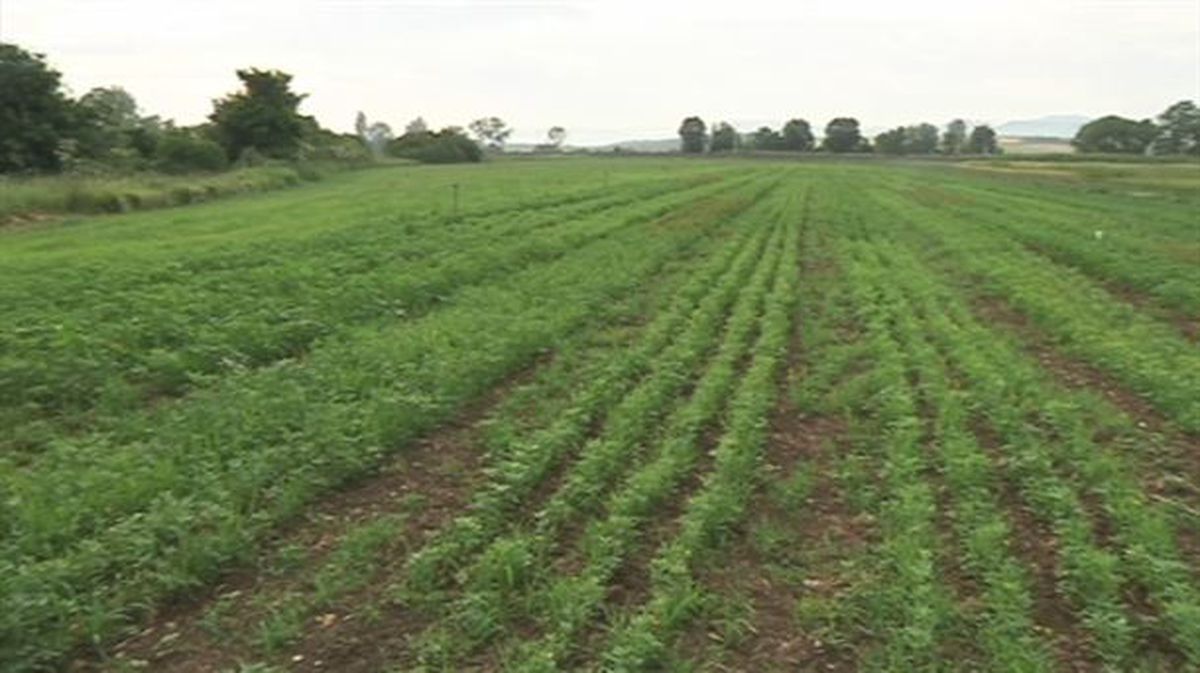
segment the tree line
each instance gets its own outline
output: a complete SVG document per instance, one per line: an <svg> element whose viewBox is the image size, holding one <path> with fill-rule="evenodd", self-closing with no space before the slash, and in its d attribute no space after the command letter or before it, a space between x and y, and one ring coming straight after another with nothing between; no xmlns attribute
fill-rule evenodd
<svg viewBox="0 0 1200 673"><path fill-rule="evenodd" d="M1115 115L1109 115L1092 121L1082 126L1072 141L1072 145L1081 153L1102 153L1200 156L1200 107L1194 101L1184 100L1172 105L1154 119L1134 120Z"/></svg>
<svg viewBox="0 0 1200 673"><path fill-rule="evenodd" d="M484 148L502 149L513 129L497 117L485 117L469 124L468 131L452 125L433 132L419 117L397 138L386 123L371 123L359 112L354 134L342 134L321 127L313 117L302 114L299 109L306 95L294 91L290 73L252 68L235 71L241 88L215 101L205 123L183 127L154 115L143 114L132 94L117 86L95 88L75 99L64 88L61 74L47 64L45 57L12 44L0 43L0 173L51 173L64 171L155 170L166 172L212 171L273 161L355 161L388 155L436 163L480 161ZM549 132L546 147L558 148L565 139L566 130L555 126Z"/></svg>
<svg viewBox="0 0 1200 673"><path fill-rule="evenodd" d="M851 117L836 117L826 124L823 137L817 142L809 122L799 118L790 119L777 131L766 125L744 136L727 122L718 122L710 132L701 117L691 116L684 119L680 126L681 151L685 153L721 153L744 149L767 151L850 153L878 153L894 155L970 154L995 154L999 152L996 132L987 125L976 126L968 131L968 125L962 120L952 121L943 132L929 123L899 127L876 135L873 142L862 134L859 121Z"/></svg>
<svg viewBox="0 0 1200 673"><path fill-rule="evenodd" d="M270 160L327 159L350 159L361 152L355 139L321 128L314 118L298 112L305 95L292 90L292 75L275 70L245 69L235 72L242 88L214 101L212 112L204 123L185 128L155 115L144 115L133 96L119 86L95 88L75 99L64 90L61 74L47 64L44 57L12 44L0 43L0 173L108 170L217 171L235 164L250 165Z"/></svg>
<svg viewBox="0 0 1200 673"><path fill-rule="evenodd" d="M474 143L466 135L461 127L447 127L438 132L431 131L422 117L417 117L406 126L403 134L396 136L389 125L383 122L369 123L364 113L359 111L356 123L356 132L373 154L415 159L429 163L442 163L456 161L480 161L483 149L498 153L503 151L514 130L500 118L493 116L480 118L470 123L467 129L474 138ZM534 145L534 152L553 153L561 152L568 133L564 127L556 125L547 130L545 141Z"/></svg>
<svg viewBox="0 0 1200 673"><path fill-rule="evenodd" d="M748 134L742 134L727 122L717 122L710 131L701 117L691 116L683 119L678 132L683 153L721 153L744 149L767 151L850 153L873 153L889 155L989 155L1000 153L996 132L988 125L969 126L961 119L953 120L943 130L929 123L896 127L878 134L871 140L862 134L858 120L851 117L839 117L827 122L821 142L817 143L808 121L796 118L788 121L777 131L765 125ZM1195 102L1184 100L1172 105L1155 119L1136 121L1114 115L1106 116L1082 125L1071 144L1081 153L1117 153L1163 155L1200 155L1200 109Z"/></svg>
<svg viewBox="0 0 1200 673"><path fill-rule="evenodd" d="M306 95L293 91L290 73L252 68L236 71L241 88L215 101L205 123L185 127L141 111L134 97L120 87L100 87L74 99L63 89L61 74L48 65L44 57L12 44L0 43L0 173L108 170L214 171L273 160L320 160L353 161L389 156L433 163L480 161L485 150L502 151L514 130L495 116L477 119L465 128L450 126L434 131L419 117L397 136L385 122L371 122L360 112L352 135L326 130L299 109ZM730 152L744 148L767 151L917 155L998 154L996 132L985 124L972 127L957 119L941 129L927 123L894 128L867 139L855 117L838 117L827 123L819 143L808 121L796 117L776 129L766 126L744 135L726 121L709 128L699 116L685 118L678 129L683 153ZM1082 126L1072 143L1081 152L1200 155L1200 107L1186 100L1171 106L1154 120L1135 121L1111 114ZM557 125L548 131L546 142L535 146L540 152L560 150L567 131Z"/></svg>

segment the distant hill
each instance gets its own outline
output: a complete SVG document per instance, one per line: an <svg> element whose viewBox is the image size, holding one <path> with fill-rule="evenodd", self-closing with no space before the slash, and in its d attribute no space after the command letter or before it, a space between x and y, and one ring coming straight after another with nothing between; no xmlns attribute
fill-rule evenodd
<svg viewBox="0 0 1200 673"><path fill-rule="evenodd" d="M1034 137L1047 138L1073 138L1080 127L1090 121L1089 117L1078 115L1050 115L1034 119L1009 121L996 127L998 134L1002 136Z"/></svg>

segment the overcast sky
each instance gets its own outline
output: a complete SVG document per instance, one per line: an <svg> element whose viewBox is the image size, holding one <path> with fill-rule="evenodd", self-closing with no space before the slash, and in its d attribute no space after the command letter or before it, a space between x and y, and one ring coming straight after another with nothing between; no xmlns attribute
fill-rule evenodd
<svg viewBox="0 0 1200 673"><path fill-rule="evenodd" d="M575 144L673 136L682 116L698 114L711 121L727 119L744 129L801 115L819 126L835 115L853 115L870 129L928 120L940 124L954 117L993 123L1052 114L1153 116L1175 100L1200 96L1200 0L904 0L882 1L828 0L420 0L0 0L0 38L46 54L76 95L94 86L121 85L133 93L145 111L195 124L211 110L211 100L237 87L233 70L250 65L293 72L297 90L310 94L302 109L332 129L349 130L358 109L398 127L419 114L435 126L462 124L482 115L499 115L517 129L516 140L539 140L551 124L565 125Z"/></svg>

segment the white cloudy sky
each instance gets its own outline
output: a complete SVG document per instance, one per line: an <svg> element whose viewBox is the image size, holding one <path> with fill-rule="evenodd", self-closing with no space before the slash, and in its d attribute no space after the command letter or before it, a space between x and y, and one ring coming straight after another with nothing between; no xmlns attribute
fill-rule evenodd
<svg viewBox="0 0 1200 673"><path fill-rule="evenodd" d="M310 94L303 109L327 126L345 131L359 109L398 126L419 114L439 127L494 113L512 123L520 141L540 138L551 124L566 125L576 143L673 136L680 117L694 113L748 127L801 115L818 125L842 113L856 116L870 129L925 120L941 123L955 116L992 123L1051 114L1151 116L1179 98L1197 98L1200 85L1200 0L789 0L0 0L0 39L45 53L77 94L94 86L120 84L132 92L146 110L189 124L204 119L214 98L236 87L233 70L247 66L279 68L295 74L297 89Z"/></svg>

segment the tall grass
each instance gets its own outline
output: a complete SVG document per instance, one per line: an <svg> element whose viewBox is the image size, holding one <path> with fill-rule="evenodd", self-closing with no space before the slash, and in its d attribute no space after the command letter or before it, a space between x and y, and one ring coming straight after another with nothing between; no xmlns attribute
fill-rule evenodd
<svg viewBox="0 0 1200 673"><path fill-rule="evenodd" d="M232 194L273 190L319 179L336 168L331 165L298 164L249 167L221 173L175 176L153 173L118 175L68 175L25 177L0 177L0 222L18 223L39 220L46 216L70 213L87 214L116 213L181 205L208 200Z"/></svg>

